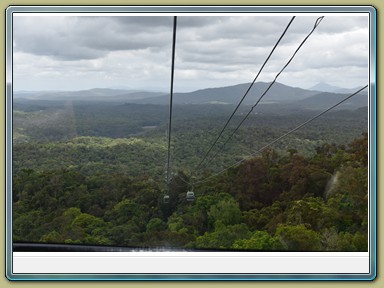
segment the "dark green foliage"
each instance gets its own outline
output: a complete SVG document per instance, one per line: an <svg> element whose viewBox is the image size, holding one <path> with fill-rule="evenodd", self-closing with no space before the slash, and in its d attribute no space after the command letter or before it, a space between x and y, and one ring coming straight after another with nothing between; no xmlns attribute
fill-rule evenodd
<svg viewBox="0 0 384 288"><path fill-rule="evenodd" d="M292 226L284 225L279 225L276 232L276 236L282 244L282 245L285 250L296 251L321 251L322 247L321 246L321 238L319 234L313 230L309 229L305 225L301 224L301 225Z"/></svg>
<svg viewBox="0 0 384 288"><path fill-rule="evenodd" d="M219 220L215 222L215 230L212 232L207 232L203 235L196 238L193 247L203 249L230 249L233 245L236 240L241 239L246 239L250 237L250 233L247 227L244 223L240 224L232 225L228 226L223 223Z"/></svg>
<svg viewBox="0 0 384 288"><path fill-rule="evenodd" d="M365 122L353 123L347 133L341 134L332 121L345 128L361 111L333 114L306 130L299 130L297 134L270 148L218 176L191 187L190 182L204 178L242 158L298 124L310 113L295 116L277 115L259 118L258 127L250 122L242 128L232 141L215 160L192 175L190 173L199 162L211 143L223 119L223 112L230 111L230 107L215 108L202 106L177 107L172 150L172 177L168 186L164 180L164 167L166 152L164 115L167 109L154 106L136 105L124 105L113 107L117 103L105 106L89 107L83 105L65 106L59 120L75 114L76 131L69 127L74 121L65 122L54 131L52 125L36 126L43 117L53 116L52 107L36 111L25 111L16 116L15 134L17 139L13 148L13 240L17 241L88 244L145 247L179 247L199 249L218 249L268 251L280 250L301 251L367 251L368 219L368 174L367 133L353 140ZM194 202L186 202L186 192L193 189L196 197ZM170 203L163 203L163 195L170 195ZM91 115L101 114L99 118L91 122ZM336 139L334 144L327 143L327 139ZM126 121L137 119L127 126ZM210 118L206 118L205 113L211 113ZM346 140L353 141L347 146Z"/></svg>
<svg viewBox="0 0 384 288"><path fill-rule="evenodd" d="M227 226L229 225L233 225L238 224L242 222L242 214L238 204L234 199L230 199L228 200L222 200L218 203L216 205L212 205L208 213L209 219L214 223L217 221L219 221L225 225Z"/></svg>
<svg viewBox="0 0 384 288"><path fill-rule="evenodd" d="M235 249L244 250L268 251L278 250L282 250L285 248L283 244L279 241L278 237L272 237L268 232L264 231L255 231L249 239L242 239L235 241L235 243L231 246Z"/></svg>

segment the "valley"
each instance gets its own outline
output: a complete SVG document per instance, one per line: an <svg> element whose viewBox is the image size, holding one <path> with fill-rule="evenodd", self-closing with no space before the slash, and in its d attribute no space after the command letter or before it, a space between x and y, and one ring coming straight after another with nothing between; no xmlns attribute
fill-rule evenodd
<svg viewBox="0 0 384 288"><path fill-rule="evenodd" d="M366 95L359 95L248 159L253 153L341 99L345 94L308 90L277 85L277 90L265 98L226 145L220 151L216 146L212 152L218 155L199 168L200 162L235 107L236 99L245 88L243 84L229 87L205 89L188 93L175 94L171 148L172 181L168 186L164 180L167 151L166 135L169 109L165 100L168 96L155 92L96 89L92 91L57 93L51 98L49 93L23 93L13 96L13 164L14 242L65 243L138 247L161 247L249 251L367 251L367 192L368 104ZM218 146L227 138L253 104L251 100L247 100L234 117ZM193 188L197 199L192 203L185 202L185 193ZM216 173L246 158L247 160L213 177ZM170 203L163 203L164 194L170 196ZM328 185L338 175L332 189ZM264 87L263 82L255 91Z"/></svg>

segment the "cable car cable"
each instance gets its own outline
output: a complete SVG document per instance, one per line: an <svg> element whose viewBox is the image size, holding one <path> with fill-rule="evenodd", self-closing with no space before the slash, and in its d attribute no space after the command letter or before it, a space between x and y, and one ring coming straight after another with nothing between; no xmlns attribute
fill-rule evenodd
<svg viewBox="0 0 384 288"><path fill-rule="evenodd" d="M295 18L295 16L293 16L283 32L266 59L252 82L245 93L242 97L240 101L222 129L218 136L213 143L201 161L197 166L195 170L196 171L198 170L201 165L205 160L222 135L224 131L242 103L245 98L248 94L259 76L264 67L269 60L275 50L286 33L291 24Z"/></svg>
<svg viewBox="0 0 384 288"><path fill-rule="evenodd" d="M261 148L255 152L247 156L247 158L243 159L224 169L219 172L215 173L204 179L199 181L194 182L193 185L199 184L208 181L208 179L212 178L219 175L224 172L238 165L259 153L268 147L274 144L287 136L292 133L298 130L304 126L328 112L349 99L356 95L368 87L368 85L365 86L354 93L348 96L332 106L313 117L287 132L269 143Z"/></svg>
<svg viewBox="0 0 384 288"><path fill-rule="evenodd" d="M234 135L249 116L257 105L259 104L262 99L270 89L276 81L277 79L280 75L286 68L291 62L303 45L314 31L320 23L323 20L324 16L320 16L316 21L314 26L310 32L304 39L295 51L290 59L275 77L274 79L267 88L257 101L251 108L241 121L234 130L229 137L225 140L224 144L220 146L219 150L214 154L205 165L205 166L209 164L222 150L227 143L231 140Z"/></svg>
<svg viewBox="0 0 384 288"><path fill-rule="evenodd" d="M176 40L176 32L177 20L177 16L174 16L173 25L173 33L172 54L171 75L170 92L169 113L168 134L168 146L167 153L166 174L166 179L168 190L169 193L170 175L170 157L171 139L172 117L173 95L174 73L175 52ZM163 202L165 203L169 203L169 195L164 195Z"/></svg>
<svg viewBox="0 0 384 288"><path fill-rule="evenodd" d="M172 118L173 95L174 72L175 53L176 37L177 16L174 16L173 27L173 34L172 55L171 76L170 94L169 111L168 137L168 144L167 165L167 183L169 186L170 176L170 156L171 138Z"/></svg>

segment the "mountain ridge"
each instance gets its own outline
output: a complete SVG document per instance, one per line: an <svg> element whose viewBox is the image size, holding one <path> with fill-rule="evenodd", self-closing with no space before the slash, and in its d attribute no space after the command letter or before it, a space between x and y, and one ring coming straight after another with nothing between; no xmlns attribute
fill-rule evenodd
<svg viewBox="0 0 384 288"><path fill-rule="evenodd" d="M246 92L251 83L244 83L236 85L212 88L206 88L190 92L178 93L174 93L174 104L208 104L214 102L233 104L238 103ZM296 87L293 87L276 82L268 91L265 95L265 100L270 101L289 101L300 100L315 95L318 91L312 91ZM270 83L264 82L256 82L252 87L244 101L244 104L249 105L253 105L267 89ZM167 94L156 98L148 98L140 100L138 103L145 104L166 104L169 102Z"/></svg>
<svg viewBox="0 0 384 288"><path fill-rule="evenodd" d="M360 86L353 88L344 88L337 86L332 85L322 82L320 82L315 85L307 89L321 92L340 93L352 93L357 90L363 87L361 86Z"/></svg>
<svg viewBox="0 0 384 288"><path fill-rule="evenodd" d="M276 82L269 89L270 83L266 82L255 82L243 102L243 105L254 105L267 90L259 105L264 105L273 104L283 106L296 106L302 109L318 109L327 107L340 101L343 97L353 92L344 93L336 92L325 92L294 87ZM127 90L104 88L92 88L94 89L75 91L46 91L30 93L24 92L18 94L17 90L14 94L14 98L20 101L27 100L95 101L101 101L143 104L162 105L169 105L169 94L162 92L153 92L138 90ZM242 84L220 87L200 89L190 92L182 92L174 93L172 102L176 105L204 104L229 105L235 105L239 103L241 99L249 88L252 83L242 83ZM358 108L364 106L368 106L368 102L366 98L358 97L354 97L342 106L349 108ZM336 89L341 87L327 85ZM360 94L367 95L366 91Z"/></svg>

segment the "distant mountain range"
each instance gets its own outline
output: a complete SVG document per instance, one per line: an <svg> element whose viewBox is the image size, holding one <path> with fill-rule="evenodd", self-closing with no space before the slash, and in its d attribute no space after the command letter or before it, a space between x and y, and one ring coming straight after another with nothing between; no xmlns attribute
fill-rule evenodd
<svg viewBox="0 0 384 288"><path fill-rule="evenodd" d="M310 88L308 89L311 90L319 91L323 92L340 93L352 93L356 91L362 87L350 88L344 88L327 84L328 83L321 82Z"/></svg>
<svg viewBox="0 0 384 288"><path fill-rule="evenodd" d="M153 92L134 90L111 89L107 88L94 88L94 89L75 91L15 91L13 95L15 99L16 98L22 98L30 100L65 100L88 101L125 101L141 99L151 97L155 97L159 96L164 95L164 93L158 92Z"/></svg>
<svg viewBox="0 0 384 288"><path fill-rule="evenodd" d="M175 93L173 99L175 104L230 104L235 104L239 102L249 87L251 83L245 83L232 86L204 89L186 93ZM286 102L304 99L318 93L319 92L292 87L279 83L275 83L263 98L268 102ZM270 83L260 82L256 82L253 86L244 101L244 104L253 105L270 85ZM165 96L141 99L138 103L149 104L167 104L169 101L169 95L163 95Z"/></svg>
<svg viewBox="0 0 384 288"><path fill-rule="evenodd" d="M326 109L339 102L351 93L344 94L340 93L335 93L323 92L311 97L295 102L295 106L298 108L307 109ZM354 109L362 107L368 106L368 102L367 93L362 92L344 102L340 104L339 109Z"/></svg>
<svg viewBox="0 0 384 288"><path fill-rule="evenodd" d="M322 109L330 106L336 103L358 89L345 89L324 83L320 83L314 86L310 89L305 89L289 86L276 82L268 91L260 102L261 106L271 106L267 104L272 104L283 107L294 107L302 109ZM162 92L153 92L134 90L130 90L99 88L77 91L70 91L18 92L14 92L14 99L42 100L81 101L113 101L127 103L169 105L169 95ZM238 103L249 87L251 83L245 83L232 86L213 88L208 88L186 93L175 93L173 99L174 105L195 104L224 104L233 105ZM245 105L254 105L270 84L265 82L256 82L248 94L243 103ZM364 91L342 104L340 107L353 109L361 107L368 106L367 90Z"/></svg>

